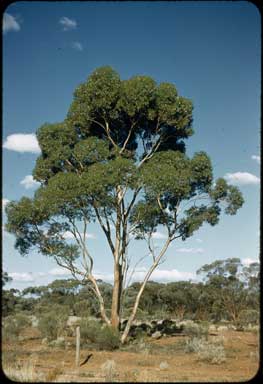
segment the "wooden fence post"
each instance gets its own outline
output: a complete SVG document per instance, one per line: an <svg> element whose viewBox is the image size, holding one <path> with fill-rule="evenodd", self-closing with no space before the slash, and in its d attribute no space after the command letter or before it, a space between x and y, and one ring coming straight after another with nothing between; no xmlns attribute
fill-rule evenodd
<svg viewBox="0 0 263 384"><path fill-rule="evenodd" d="M77 326L76 329L76 366L79 367L80 361L80 326Z"/></svg>

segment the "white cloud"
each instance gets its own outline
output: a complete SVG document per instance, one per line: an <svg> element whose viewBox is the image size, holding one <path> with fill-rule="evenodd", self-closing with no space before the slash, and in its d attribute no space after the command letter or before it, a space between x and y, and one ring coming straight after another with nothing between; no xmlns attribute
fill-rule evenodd
<svg viewBox="0 0 263 384"><path fill-rule="evenodd" d="M63 238L66 239L74 239L74 235L69 231L67 231L63 234Z"/></svg>
<svg viewBox="0 0 263 384"><path fill-rule="evenodd" d="M196 275L190 272L181 272L175 269L169 270L160 270L158 269L153 272L150 278L150 280L166 282L170 281L185 280L194 279ZM138 281L142 281L146 275L147 269L144 267L141 268L137 269L134 273L131 279L132 282ZM106 282L112 283L114 279L114 278L113 274L110 274L97 272L93 274L96 279L100 279ZM128 279L129 281L129 276Z"/></svg>
<svg viewBox="0 0 263 384"><path fill-rule="evenodd" d="M95 234L89 233L87 233L86 236L86 238L91 239L96 239L96 238Z"/></svg>
<svg viewBox="0 0 263 384"><path fill-rule="evenodd" d="M26 176L25 176L23 180L21 180L20 184L24 186L27 190L28 189L34 188L40 185L40 183L34 180L32 175L28 175Z"/></svg>
<svg viewBox="0 0 263 384"><path fill-rule="evenodd" d="M260 262L259 261L258 259L245 258L241 260L242 262L242 264L247 265L249 265L256 262Z"/></svg>
<svg viewBox="0 0 263 384"><path fill-rule="evenodd" d="M73 234L71 233L73 232L67 231L63 234L63 237L66 239L75 239ZM94 234L90 233L86 233L86 238L89 239L96 239L96 236ZM80 232L80 235L83 236L83 232Z"/></svg>
<svg viewBox="0 0 263 384"><path fill-rule="evenodd" d="M36 277L41 277L39 278L43 277L46 277L47 274L44 272L37 272L35 273Z"/></svg>
<svg viewBox="0 0 263 384"><path fill-rule="evenodd" d="M25 152L36 153L40 153L41 151L35 134L10 134L6 139L3 145L3 148L23 153Z"/></svg>
<svg viewBox="0 0 263 384"><path fill-rule="evenodd" d="M62 17L59 21L59 23L63 26L63 30L65 31L75 29L77 26L77 22L74 20L67 17Z"/></svg>
<svg viewBox="0 0 263 384"><path fill-rule="evenodd" d="M34 279L32 273L26 273L12 272L7 274L15 281L30 282L34 281Z"/></svg>
<svg viewBox="0 0 263 384"><path fill-rule="evenodd" d="M72 48L78 51L83 51L83 45L79 42L73 42L72 44Z"/></svg>
<svg viewBox="0 0 263 384"><path fill-rule="evenodd" d="M177 248L176 251L184 253L203 253L204 251L204 249L202 248Z"/></svg>
<svg viewBox="0 0 263 384"><path fill-rule="evenodd" d="M99 273L94 273L95 280L96 279L100 279L104 281L105 282L113 283L114 279L114 275L112 274L108 274L97 272Z"/></svg>
<svg viewBox="0 0 263 384"><path fill-rule="evenodd" d="M157 231L158 232L154 232L152 236L153 239L167 239L167 235L166 235L162 233Z"/></svg>
<svg viewBox="0 0 263 384"><path fill-rule="evenodd" d="M167 282L165 281L185 280L192 279L196 276L193 273L189 272L181 272L175 269L167 270L162 270L158 269L153 272L150 278L150 280ZM141 271L136 271L132 277L133 282L134 281L141 281L145 277L146 271L140 270Z"/></svg>
<svg viewBox="0 0 263 384"><path fill-rule="evenodd" d="M259 165L261 161L261 157L257 155L252 155L251 158L253 160L255 160Z"/></svg>
<svg viewBox="0 0 263 384"><path fill-rule="evenodd" d="M61 268L63 267L59 268L54 268L52 269L47 273L53 276L60 276L69 275L71 274L70 271L65 268Z"/></svg>
<svg viewBox="0 0 263 384"><path fill-rule="evenodd" d="M226 180L235 185L242 185L255 184L259 184L260 182L260 178L250 173L246 172L238 172L234 173L227 173L224 177Z"/></svg>
<svg viewBox="0 0 263 384"><path fill-rule="evenodd" d="M154 271L152 275L152 279L157 280L165 281L182 280L192 279L196 276L193 273L189 272L181 272L175 269L171 269L173 270L158 270Z"/></svg>
<svg viewBox="0 0 263 384"><path fill-rule="evenodd" d="M5 13L3 19L3 32L6 33L10 31L18 31L20 30L20 26L18 22L16 21L15 17L7 13Z"/></svg>
<svg viewBox="0 0 263 384"><path fill-rule="evenodd" d="M195 240L199 243L202 243L204 241L202 239L198 238Z"/></svg>

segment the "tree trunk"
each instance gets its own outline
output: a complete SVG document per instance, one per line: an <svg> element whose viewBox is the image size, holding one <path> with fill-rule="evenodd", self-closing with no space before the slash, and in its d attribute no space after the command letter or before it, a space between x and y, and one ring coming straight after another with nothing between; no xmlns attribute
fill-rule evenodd
<svg viewBox="0 0 263 384"><path fill-rule="evenodd" d="M136 297L134 305L132 311L125 328L123 333L121 337L121 343L124 344L128 336L132 323L135 318L139 304L142 295L146 285L153 271L155 270L166 251L171 241L170 237L169 237L166 242L157 258L155 260L153 264L150 268L146 274L142 284Z"/></svg>
<svg viewBox="0 0 263 384"><path fill-rule="evenodd" d="M122 217L121 208L121 204L123 197L121 186L117 186L116 190L117 194L117 210L116 231L116 235L114 257L114 283L112 296L111 319L111 326L115 329L119 330L120 322L120 304L122 288L122 267L120 264L121 240L121 225Z"/></svg>
<svg viewBox="0 0 263 384"><path fill-rule="evenodd" d="M110 321L108 318L106 314L105 308L104 301L102 296L95 278L90 274L89 273L88 279L93 283L95 291L95 293L98 299L99 303L101 316L103 320L104 320L106 324L110 325Z"/></svg>
<svg viewBox="0 0 263 384"><path fill-rule="evenodd" d="M114 283L112 297L111 318L111 324L114 329L119 329L120 323L120 303L122 288L122 268L120 264L119 263L115 263L114 270Z"/></svg>

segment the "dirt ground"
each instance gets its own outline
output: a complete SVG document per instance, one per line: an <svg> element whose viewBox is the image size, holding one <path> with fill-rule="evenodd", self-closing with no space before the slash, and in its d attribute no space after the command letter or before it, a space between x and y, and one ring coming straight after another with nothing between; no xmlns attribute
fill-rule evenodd
<svg viewBox="0 0 263 384"><path fill-rule="evenodd" d="M91 350L82 348L80 358L81 363L92 352L92 356L84 366L76 368L75 363L75 357L74 338L69 339L73 345L65 348L51 347L42 344L37 330L31 328L26 331L23 338L12 343L2 345L2 367L7 377L23 381L44 382L112 382L116 381L125 382L239 382L250 380L258 372L258 335L252 332L240 332L228 330L209 337L209 338L222 337L226 353L226 361L219 365L199 361L195 353L186 353L183 348L186 336L167 337L157 340L148 339L135 346L128 346L121 350L117 350L112 352Z"/></svg>

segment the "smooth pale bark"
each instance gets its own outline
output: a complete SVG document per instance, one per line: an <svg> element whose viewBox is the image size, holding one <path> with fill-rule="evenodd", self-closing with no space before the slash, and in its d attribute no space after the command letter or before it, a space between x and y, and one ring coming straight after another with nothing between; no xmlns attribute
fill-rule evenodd
<svg viewBox="0 0 263 384"><path fill-rule="evenodd" d="M122 217L121 206L121 202L123 198L123 192L120 186L117 186L116 190L117 194L117 209L116 232L115 248L114 255L114 283L112 296L111 319L111 326L115 329L119 329L120 321L120 302L122 287L122 268L120 264L121 242L121 223Z"/></svg>
<svg viewBox="0 0 263 384"><path fill-rule="evenodd" d="M122 266L116 263L115 265L114 272L114 283L112 297L111 319L111 326L115 329L119 329L120 323L120 301L122 289Z"/></svg>
<svg viewBox="0 0 263 384"><path fill-rule="evenodd" d="M104 320L106 324L110 325L110 321L107 316L106 313L105 308L104 301L98 286L95 278L91 275L88 276L89 280L93 283L96 295L98 299L99 303L101 316L103 320Z"/></svg>
<svg viewBox="0 0 263 384"><path fill-rule="evenodd" d="M147 282L149 279L153 271L155 270L166 251L172 239L168 238L160 253L153 264L148 271L141 286L136 298L132 311L125 328L123 333L121 337L121 344L125 343L126 340L130 330L130 328L134 319L136 315L139 303L144 290Z"/></svg>

